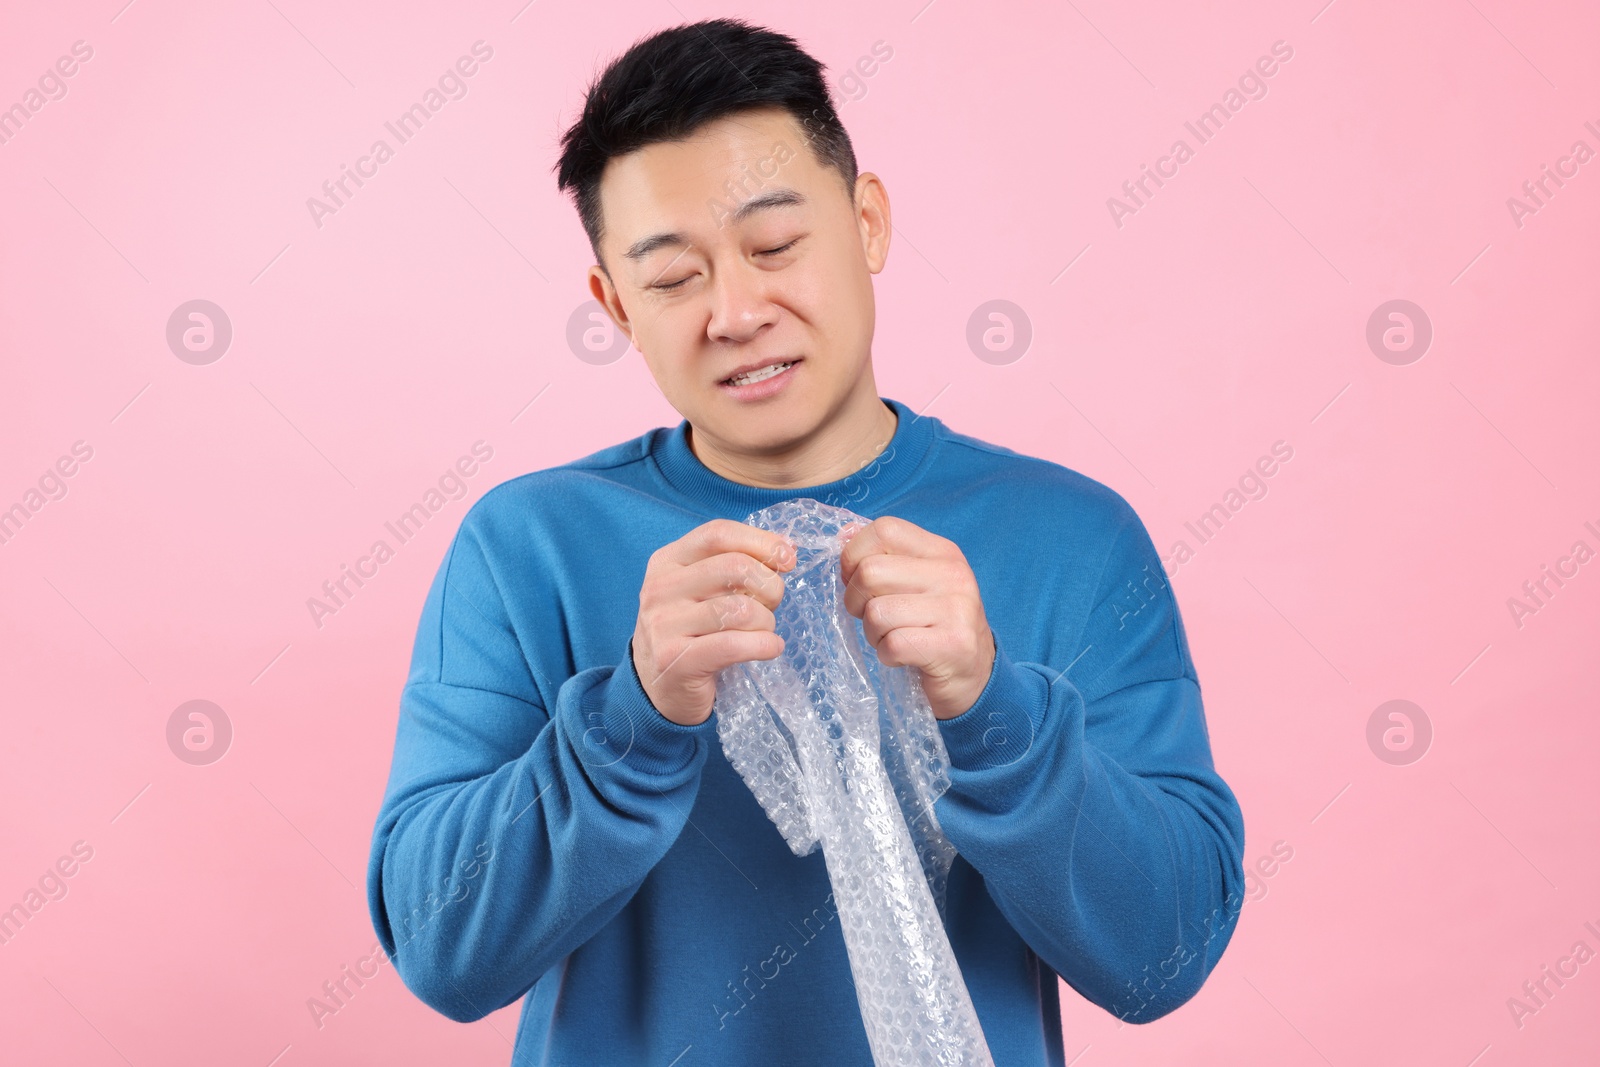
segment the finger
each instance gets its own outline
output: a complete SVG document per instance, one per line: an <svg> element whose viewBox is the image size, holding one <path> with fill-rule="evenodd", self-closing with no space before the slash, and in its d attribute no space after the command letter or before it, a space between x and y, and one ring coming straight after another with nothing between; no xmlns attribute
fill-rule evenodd
<svg viewBox="0 0 1600 1067"><path fill-rule="evenodd" d="M640 673L650 672L649 686L655 687L660 683L681 680L686 684L695 679L713 676L727 667L743 662L772 659L781 654L784 646L782 638L772 632L729 629L690 638L683 642L662 663L634 661Z"/></svg>
<svg viewBox="0 0 1600 1067"><path fill-rule="evenodd" d="M919 557L877 554L864 558L845 582L845 608L858 618L865 603L876 597L916 593L945 595L958 591L963 585L964 571L952 561Z"/></svg>
<svg viewBox="0 0 1600 1067"><path fill-rule="evenodd" d="M951 642L948 632L935 627L901 626L883 635L873 647L883 665L889 667L915 666L931 679L937 677L936 665L947 660L946 646Z"/></svg>
<svg viewBox="0 0 1600 1067"><path fill-rule="evenodd" d="M655 555L661 562L687 566L709 557L728 552L739 552L747 555L774 571L786 571L794 565L795 553L792 543L783 535L727 519L714 519L697 527L681 538L659 549Z"/></svg>
<svg viewBox="0 0 1600 1067"><path fill-rule="evenodd" d="M948 555L953 543L906 520L892 516L881 516L852 536L841 550L840 561L841 572L848 582L859 562L871 555L881 554L932 557Z"/></svg>
<svg viewBox="0 0 1600 1067"><path fill-rule="evenodd" d="M774 612L762 603L745 594L729 594L697 602L684 602L661 623L673 634L695 637L731 630L775 632L776 622Z"/></svg>
<svg viewBox="0 0 1600 1067"><path fill-rule="evenodd" d="M938 627L961 623L961 608L953 599L913 594L874 597L867 604L861 617L865 639L875 647L887 633L900 628Z"/></svg>
<svg viewBox="0 0 1600 1067"><path fill-rule="evenodd" d="M703 601L732 594L745 594L769 608L776 608L782 597L785 587L783 576L742 552L728 552L702 559L679 569L667 582L675 599Z"/></svg>

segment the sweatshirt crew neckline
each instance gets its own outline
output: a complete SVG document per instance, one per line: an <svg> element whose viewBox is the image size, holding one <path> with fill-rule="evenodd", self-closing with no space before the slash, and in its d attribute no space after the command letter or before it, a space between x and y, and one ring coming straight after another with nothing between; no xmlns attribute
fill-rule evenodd
<svg viewBox="0 0 1600 1067"><path fill-rule="evenodd" d="M785 500L804 497L856 511L851 505L871 498L878 506L912 483L933 447L936 419L919 415L902 402L882 395L879 399L897 414L896 430L880 454L860 469L840 479L816 485L793 487L759 487L733 481L709 469L693 452L688 442L689 422L684 418L677 426L657 434L649 452L665 481L675 490L705 510L719 514L736 512L741 521L749 514Z"/></svg>

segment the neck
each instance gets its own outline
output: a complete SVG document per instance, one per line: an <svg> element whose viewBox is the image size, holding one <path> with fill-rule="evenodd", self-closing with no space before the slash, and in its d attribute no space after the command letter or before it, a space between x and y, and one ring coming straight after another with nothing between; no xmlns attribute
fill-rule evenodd
<svg viewBox="0 0 1600 1067"><path fill-rule="evenodd" d="M868 382L870 388L854 397L835 415L818 426L810 435L780 450L762 453L739 451L690 427L687 434L690 450L712 472L737 483L766 488L796 488L826 484L846 477L868 465L883 452L896 431L898 416L876 394L875 384Z"/></svg>

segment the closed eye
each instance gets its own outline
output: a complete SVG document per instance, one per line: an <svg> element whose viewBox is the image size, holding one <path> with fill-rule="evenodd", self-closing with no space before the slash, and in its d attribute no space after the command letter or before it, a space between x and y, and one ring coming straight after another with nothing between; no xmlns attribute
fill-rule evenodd
<svg viewBox="0 0 1600 1067"><path fill-rule="evenodd" d="M779 247L758 252L757 255L778 255L791 249L802 239L804 234ZM692 275L673 283L653 285L649 288L659 291L672 291L687 283L693 277Z"/></svg>

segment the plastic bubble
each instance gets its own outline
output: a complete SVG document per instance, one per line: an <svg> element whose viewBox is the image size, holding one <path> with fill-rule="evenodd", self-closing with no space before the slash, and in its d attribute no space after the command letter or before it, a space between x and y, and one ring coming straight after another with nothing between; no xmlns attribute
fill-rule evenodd
<svg viewBox="0 0 1600 1067"><path fill-rule="evenodd" d="M720 672L714 710L723 750L795 854L806 855L821 845L870 1047L877 1067L946 1067L993 1064L980 1025L943 925L946 881L956 851L939 828L933 803L949 786L947 753L916 667L884 667L844 603L839 530L863 516L806 497L775 504L746 518L750 525L785 534L797 547L797 565L784 576L786 589L774 616L786 650L775 659L739 663Z"/></svg>

